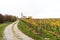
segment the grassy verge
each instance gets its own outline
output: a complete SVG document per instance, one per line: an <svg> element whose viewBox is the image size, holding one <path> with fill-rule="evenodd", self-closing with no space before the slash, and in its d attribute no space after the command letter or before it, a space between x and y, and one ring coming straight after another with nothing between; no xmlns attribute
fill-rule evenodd
<svg viewBox="0 0 60 40"><path fill-rule="evenodd" d="M6 23L0 24L0 40L3 40L3 32L5 28L9 23L10 25L10 22Z"/></svg>
<svg viewBox="0 0 60 40"><path fill-rule="evenodd" d="M33 33L29 28L29 26L24 23L20 20L18 24L18 28L24 33L29 36L36 40L42 40L39 36Z"/></svg>

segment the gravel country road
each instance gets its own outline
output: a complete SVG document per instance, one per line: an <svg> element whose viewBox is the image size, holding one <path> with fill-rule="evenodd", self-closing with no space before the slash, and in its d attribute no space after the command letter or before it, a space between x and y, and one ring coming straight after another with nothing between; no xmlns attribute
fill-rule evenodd
<svg viewBox="0 0 60 40"><path fill-rule="evenodd" d="M17 25L19 21L18 19L17 21L7 26L4 31L4 40L35 40L31 38L26 35L18 29Z"/></svg>

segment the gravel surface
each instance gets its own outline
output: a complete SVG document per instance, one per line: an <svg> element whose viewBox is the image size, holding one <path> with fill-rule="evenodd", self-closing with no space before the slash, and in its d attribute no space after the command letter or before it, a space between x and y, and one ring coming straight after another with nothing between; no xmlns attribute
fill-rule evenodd
<svg viewBox="0 0 60 40"><path fill-rule="evenodd" d="M17 21L7 26L4 31L4 39L7 40L35 40L31 38L26 35L18 29L17 25L19 21L18 19Z"/></svg>

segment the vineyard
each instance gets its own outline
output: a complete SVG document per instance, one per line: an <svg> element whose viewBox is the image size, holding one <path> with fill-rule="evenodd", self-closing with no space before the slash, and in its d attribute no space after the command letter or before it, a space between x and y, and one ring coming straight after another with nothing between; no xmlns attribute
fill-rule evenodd
<svg viewBox="0 0 60 40"><path fill-rule="evenodd" d="M59 18L55 18L51 19L53 18L47 19L33 19L25 18L21 18L20 20L25 23L25 24L29 26L29 28L33 33L37 35L43 40L60 40L60 19Z"/></svg>

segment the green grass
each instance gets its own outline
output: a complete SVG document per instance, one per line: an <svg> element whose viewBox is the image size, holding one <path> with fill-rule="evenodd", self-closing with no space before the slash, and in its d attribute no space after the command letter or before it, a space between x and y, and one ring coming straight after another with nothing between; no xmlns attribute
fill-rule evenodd
<svg viewBox="0 0 60 40"><path fill-rule="evenodd" d="M0 40L3 40L3 32L5 28L9 23L10 25L10 22L6 23L0 24Z"/></svg>
<svg viewBox="0 0 60 40"><path fill-rule="evenodd" d="M42 38L32 32L32 30L30 30L28 25L27 25L23 22L20 20L18 24L18 28L24 33L32 38L36 40L42 40Z"/></svg>
<svg viewBox="0 0 60 40"><path fill-rule="evenodd" d="M42 40L60 40L60 26L59 25L51 25L51 22L54 22L54 21L50 21L50 23L47 22L47 23L44 23L44 21L43 20L42 21L40 20L40 22L39 23L34 21L35 21L39 21L36 19L35 21L33 19L21 19L18 26L19 26L19 29L21 29L23 33L23 32L33 38L33 39L40 40L41 38ZM34 34L33 31L35 31L35 33L38 33L38 34ZM34 23L34 22L37 23L34 25L34 24L31 23ZM58 20L58 23L60 24ZM39 25L35 26L37 24ZM41 24L40 22L42 22ZM30 22L32 22L30 23ZM47 24L47 23L49 23ZM32 31L32 30L34 30ZM33 20L33 21L32 21ZM56 24L57 24L57 23ZM35 36L36 35L36 36Z"/></svg>

